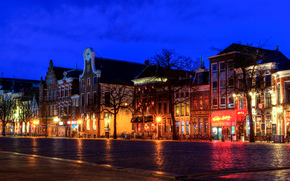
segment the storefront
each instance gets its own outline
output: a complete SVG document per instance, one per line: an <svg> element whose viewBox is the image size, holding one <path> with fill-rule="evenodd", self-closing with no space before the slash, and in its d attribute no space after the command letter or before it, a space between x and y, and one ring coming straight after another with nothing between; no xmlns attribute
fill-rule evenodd
<svg viewBox="0 0 290 181"><path fill-rule="evenodd" d="M212 113L211 120L212 133L214 137L214 140L221 140L223 135L224 135L226 139L231 139L231 135L240 136L240 133L244 133L245 124L246 116L245 118L247 111L245 110L232 110L230 111L216 111Z"/></svg>

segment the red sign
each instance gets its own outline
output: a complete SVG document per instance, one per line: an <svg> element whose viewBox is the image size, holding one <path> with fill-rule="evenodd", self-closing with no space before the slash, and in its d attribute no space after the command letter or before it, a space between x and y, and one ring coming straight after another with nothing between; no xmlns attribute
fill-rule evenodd
<svg viewBox="0 0 290 181"><path fill-rule="evenodd" d="M261 103L259 103L258 106L259 109L262 109L263 108L263 104Z"/></svg>
<svg viewBox="0 0 290 181"><path fill-rule="evenodd" d="M214 118L213 116L213 121L220 121L223 120L221 121L225 120L229 120L233 117L231 116L215 116Z"/></svg>
<svg viewBox="0 0 290 181"><path fill-rule="evenodd" d="M245 112L243 111L239 111L238 110L237 115L245 115Z"/></svg>

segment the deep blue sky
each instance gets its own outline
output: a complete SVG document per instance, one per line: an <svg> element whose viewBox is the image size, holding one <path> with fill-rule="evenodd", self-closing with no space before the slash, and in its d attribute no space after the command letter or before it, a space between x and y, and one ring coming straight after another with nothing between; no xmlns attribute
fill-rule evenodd
<svg viewBox="0 0 290 181"><path fill-rule="evenodd" d="M152 56L163 48L174 48L180 54L196 59L203 55L206 66L209 67L207 57L217 54L211 47L222 49L236 42L260 44L268 40L267 45L263 48L274 49L277 44L281 52L290 58L290 50L289 46L290 28L290 0L277 1L269 0L260 1L246 0L224 0L220 1L212 0L166 0L146 1L136 0L128 1L124 0L114 1L107 0L101 1L91 0L49 0L45 1L37 0L32 1L26 0L0 0L0 58L1 62L0 71L4 73L4 77L13 77L39 80L41 76L45 76L50 58L54 61L55 66L74 68L77 62L79 68L83 68L83 61L82 54L86 47L92 47L96 52L98 56L143 63L147 58Z"/></svg>

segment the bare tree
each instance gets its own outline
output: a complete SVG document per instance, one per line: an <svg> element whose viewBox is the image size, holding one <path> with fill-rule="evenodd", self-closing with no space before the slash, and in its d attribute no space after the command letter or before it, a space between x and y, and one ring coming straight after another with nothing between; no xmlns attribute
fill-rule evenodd
<svg viewBox="0 0 290 181"><path fill-rule="evenodd" d="M19 118L22 126L24 122L26 123L25 126L25 133L27 137L28 129L27 124L31 121L34 116L35 116L36 112L34 105L32 101L28 99L23 98L19 100L19 102L18 106L20 110L19 114ZM22 128L21 131L22 133Z"/></svg>
<svg viewBox="0 0 290 181"><path fill-rule="evenodd" d="M194 70L198 67L199 63L194 61L190 58L189 57L181 56L175 53L175 50L169 49L162 49L160 53L156 53L155 56L151 57L151 59L158 67L162 68L162 69L164 73L160 78L164 79L162 80L163 90L167 99L169 103L169 108L171 116L172 123L172 133L173 131L172 139L177 141L178 137L176 127L176 123L174 113L174 103L175 105L174 97L174 93L180 91L184 86L185 85L181 83L182 81L181 77L182 78L189 78L189 74L193 74Z"/></svg>
<svg viewBox="0 0 290 181"><path fill-rule="evenodd" d="M0 118L2 122L2 135L5 136L6 136L5 131L6 124L10 122L12 117L13 111L15 107L15 102L12 97L13 96L1 96L0 99Z"/></svg>
<svg viewBox="0 0 290 181"><path fill-rule="evenodd" d="M252 109L252 95L255 93L260 93L262 92L271 86L271 69L275 69L264 63L264 60L267 60L268 57L264 56L267 50L261 48L265 45L257 47L252 47L250 43L247 45L240 45L238 49L235 53L229 52L231 53L226 53L229 59L233 59L233 65L230 65L234 70L232 74L229 78L230 83L235 83L234 88L232 92L227 92L230 94L234 93L245 97L247 101L247 107L249 119L250 127L250 137L249 142L255 142L254 125ZM262 109L262 115L264 110ZM268 72L267 74L264 72Z"/></svg>
<svg viewBox="0 0 290 181"><path fill-rule="evenodd" d="M112 85L103 85L103 88L101 94L102 99L101 104L101 112L107 111L108 112L114 116L114 139L117 139L117 127L116 129L117 121L117 116L120 110L124 109L122 110L128 109L131 107L132 103L133 92L133 88L128 86L122 85L114 85L110 84Z"/></svg>

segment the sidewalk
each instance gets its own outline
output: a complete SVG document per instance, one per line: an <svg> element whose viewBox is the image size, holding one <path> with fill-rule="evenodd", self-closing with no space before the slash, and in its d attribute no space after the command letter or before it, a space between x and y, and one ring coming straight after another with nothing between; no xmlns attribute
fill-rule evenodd
<svg viewBox="0 0 290 181"><path fill-rule="evenodd" d="M128 181L143 180L153 181L164 180L172 180L167 178L157 177L153 175L138 173L138 174L133 171L127 171L108 168L95 166L91 166L84 164L75 164L68 161L60 161L26 155L19 155L11 153L0 152L0 166L1 180L100 180L104 181L109 180L124 180Z"/></svg>

